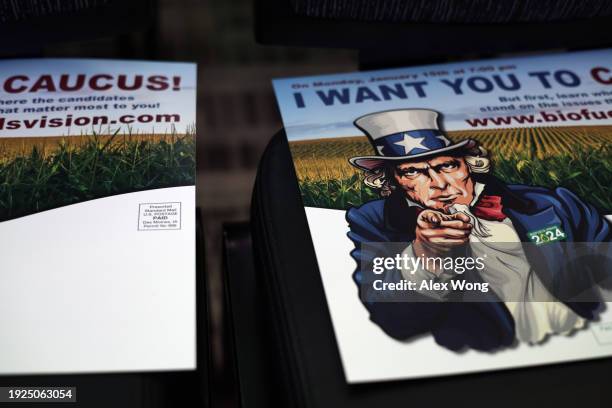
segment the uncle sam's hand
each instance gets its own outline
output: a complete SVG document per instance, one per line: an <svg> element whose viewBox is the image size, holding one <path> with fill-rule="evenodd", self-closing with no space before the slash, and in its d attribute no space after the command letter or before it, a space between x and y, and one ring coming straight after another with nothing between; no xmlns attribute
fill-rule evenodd
<svg viewBox="0 0 612 408"><path fill-rule="evenodd" d="M423 210L417 217L416 237L413 243L413 247L417 256L423 254L430 257L441 255L447 252L453 248L467 243L473 227L468 216L462 213L446 214L433 210Z"/></svg>

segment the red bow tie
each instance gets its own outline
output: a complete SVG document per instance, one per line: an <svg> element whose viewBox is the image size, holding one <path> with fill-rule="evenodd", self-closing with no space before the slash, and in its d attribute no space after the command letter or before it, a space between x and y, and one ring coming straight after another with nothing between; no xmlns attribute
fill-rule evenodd
<svg viewBox="0 0 612 408"><path fill-rule="evenodd" d="M507 217L502 211L501 196L493 195L482 195L479 199L475 205L471 209L473 214L478 218L487 220L492 221L502 221Z"/></svg>

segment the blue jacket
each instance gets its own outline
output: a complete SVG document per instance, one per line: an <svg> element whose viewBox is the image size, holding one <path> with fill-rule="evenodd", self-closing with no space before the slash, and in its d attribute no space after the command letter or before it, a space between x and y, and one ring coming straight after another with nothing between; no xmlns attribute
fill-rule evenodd
<svg viewBox="0 0 612 408"><path fill-rule="evenodd" d="M351 253L358 265L353 277L361 292L360 297L370 313L371 320L378 325L389 335L397 339L404 340L422 334L431 333L438 344L453 350L458 350L468 347L480 350L490 350L511 345L515 339L515 328L513 318L504 304L492 292L484 302L384 302L368 301L368 295L364 291L371 287L370 282L381 278L368 269L360 270L360 263L374 257L375 253L367 253L361 248L364 242L411 242L415 239L416 207L409 207L403 195L394 194L387 198L369 202L359 207L349 209L346 216L350 229L348 235L356 247ZM566 242L611 242L612 230L610 223L592 206L583 202L569 190L560 187L554 190L523 185L505 185L489 175L486 179L485 194L496 194L502 197L503 212L509 217L523 242L530 242L526 233L552 226L560 226L567 236ZM609 288L612 277L605 258L590 264L565 262L573 257L572 246L554 242L538 247L524 246L527 258L545 286L577 314L586 319L593 319L601 305L596 299L597 285ZM401 281L401 274L396 271L390 275L384 275L387 281ZM570 301L577 293L585 296L590 301Z"/></svg>

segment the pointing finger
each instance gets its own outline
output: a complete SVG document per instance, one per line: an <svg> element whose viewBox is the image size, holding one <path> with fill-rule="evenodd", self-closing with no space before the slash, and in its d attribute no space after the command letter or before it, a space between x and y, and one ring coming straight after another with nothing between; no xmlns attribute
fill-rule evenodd
<svg viewBox="0 0 612 408"><path fill-rule="evenodd" d="M417 219L417 222L421 228L427 228L436 227L440 224L443 215L434 211L426 210L421 213Z"/></svg>
<svg viewBox="0 0 612 408"><path fill-rule="evenodd" d="M431 224L436 226L440 224L441 220L440 219L436 214L431 213L425 216L425 217L428 223L429 222Z"/></svg>
<svg viewBox="0 0 612 408"><path fill-rule="evenodd" d="M473 228L472 224L469 223L462 220L444 220L440 222L440 227L452 228L457 229L467 230Z"/></svg>

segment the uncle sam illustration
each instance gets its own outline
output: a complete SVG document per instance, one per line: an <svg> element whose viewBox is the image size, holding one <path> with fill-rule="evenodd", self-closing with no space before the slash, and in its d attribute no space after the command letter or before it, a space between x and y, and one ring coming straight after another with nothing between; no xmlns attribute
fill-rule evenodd
<svg viewBox="0 0 612 408"><path fill-rule="evenodd" d="M484 301L472 302L449 301L441 297L430 301L376 302L360 296L373 322L393 338L405 340L430 332L438 344L452 350L471 348L488 351L509 346L518 341L536 344L555 334L571 333L597 317L603 305L598 299L597 286L611 277L610 267L604 262L579 262L580 268L566 260L574 255L571 243L603 243L611 240L611 225L596 209L565 188L548 189L530 185L507 185L490 174L492 164L485 149L472 139L454 142L440 129L438 112L425 109L402 109L369 114L356 119L353 123L369 137L375 155L350 158L350 164L366 172L365 183L379 191L382 198L348 210L346 216L350 229L348 236L356 246L351 254L358 264L354 277L361 291L367 290L372 272L360 266L363 260L372 255L361 246L371 242L406 242L404 253L414 256L446 256L450 247L465 245L471 248L473 256L484 256L485 269L471 279L497 283L494 289ZM545 245L535 245L533 231L556 231L557 237ZM396 270L384 278L393 281L415 278ZM422 277L442 278L434 272L419 271ZM572 298L572 294L589 294L587 301ZM413 296L432 296L426 293Z"/></svg>

